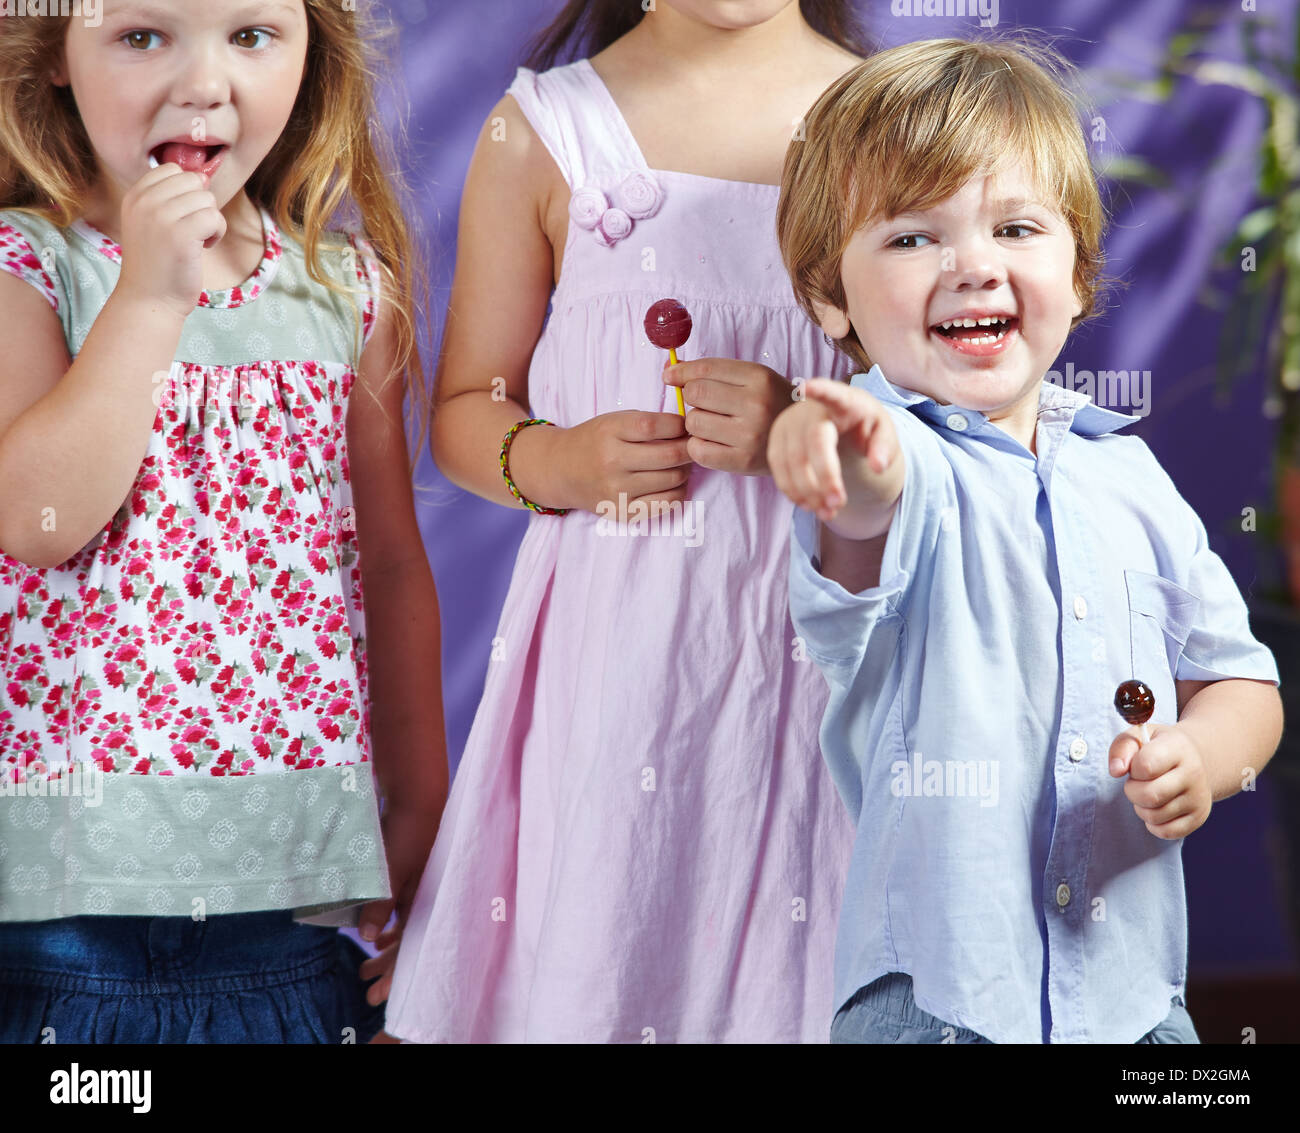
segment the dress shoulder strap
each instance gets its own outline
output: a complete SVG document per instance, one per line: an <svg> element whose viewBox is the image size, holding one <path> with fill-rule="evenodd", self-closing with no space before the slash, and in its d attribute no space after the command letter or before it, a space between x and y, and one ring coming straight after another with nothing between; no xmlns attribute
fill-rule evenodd
<svg viewBox="0 0 1300 1133"><path fill-rule="evenodd" d="M514 97L528 121L553 156L571 190L590 185L606 187L616 183L632 172L647 172L642 155L607 89L586 59L539 73L520 66L507 93Z"/></svg>

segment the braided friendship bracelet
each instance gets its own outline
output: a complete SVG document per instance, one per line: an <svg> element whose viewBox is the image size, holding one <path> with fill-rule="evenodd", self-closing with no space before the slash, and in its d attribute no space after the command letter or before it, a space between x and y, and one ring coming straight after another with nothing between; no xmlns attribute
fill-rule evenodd
<svg viewBox="0 0 1300 1133"><path fill-rule="evenodd" d="M526 498L518 489L512 479L508 467L508 452L515 436L522 428L532 425L542 424L554 426L554 423L544 419L530 418L518 422L506 433L499 455L499 463L507 486L514 497L531 510L540 514L561 515L568 513L568 508L556 509L539 505Z"/></svg>

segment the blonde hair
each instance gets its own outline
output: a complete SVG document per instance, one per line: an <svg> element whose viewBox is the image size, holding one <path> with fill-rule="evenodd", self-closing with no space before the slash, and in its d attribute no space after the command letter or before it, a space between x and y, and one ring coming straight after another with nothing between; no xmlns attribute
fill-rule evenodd
<svg viewBox="0 0 1300 1133"><path fill-rule="evenodd" d="M1072 93L1067 86L1071 66L1052 49L1034 43L1023 36L975 41L944 39L915 42L882 51L843 75L821 95L806 118L803 138L791 141L784 164L777 218L778 239L796 299L816 322L815 303L847 311L840 259L855 231L875 218L928 209L954 195L971 177L1017 159L1026 159L1034 185L1060 210L1075 238L1073 284L1083 309L1071 328L1101 312L1104 255L1101 245L1106 219ZM852 328L837 345L864 371L872 364Z"/></svg>
<svg viewBox="0 0 1300 1133"><path fill-rule="evenodd" d="M418 346L417 312L427 313L427 272L401 203L410 193L395 165L393 143L380 126L373 93L382 66L389 67L378 46L393 34L332 0L303 0L309 33L301 90L282 135L245 186L249 199L269 209L279 227L301 242L310 278L333 291L353 297L357 328L361 319L355 288L340 287L322 270L319 251L329 230L357 222L379 257L384 291L396 320L396 374L404 378L411 413L420 435L409 464L412 473L424 444L433 409ZM0 20L0 207L34 213L64 228L81 216L82 202L97 177L94 152L69 88L54 85L49 76L60 60L70 16Z"/></svg>

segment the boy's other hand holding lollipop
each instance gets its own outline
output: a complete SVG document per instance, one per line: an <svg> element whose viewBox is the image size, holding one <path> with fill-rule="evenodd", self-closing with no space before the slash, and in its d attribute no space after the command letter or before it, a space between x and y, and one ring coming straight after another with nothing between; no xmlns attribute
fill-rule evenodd
<svg viewBox="0 0 1300 1133"><path fill-rule="evenodd" d="M1114 738L1109 750L1109 772L1113 778L1129 777L1123 792L1151 834L1162 839L1182 838L1199 828L1208 818L1214 798L1205 757L1194 736L1181 724L1151 724L1149 742L1140 742L1136 727L1129 727Z"/></svg>

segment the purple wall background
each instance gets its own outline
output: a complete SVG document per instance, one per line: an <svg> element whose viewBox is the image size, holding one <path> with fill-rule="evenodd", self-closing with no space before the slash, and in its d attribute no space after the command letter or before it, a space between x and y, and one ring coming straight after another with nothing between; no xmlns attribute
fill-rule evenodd
<svg viewBox="0 0 1300 1133"><path fill-rule="evenodd" d="M1070 339L1055 368L1151 370L1149 417L1129 429L1146 440L1207 527L1212 542L1248 598L1277 583L1274 557L1260 552L1263 536L1240 531L1241 508L1270 506L1270 453L1275 429L1262 410L1266 383L1257 368L1226 397L1216 396L1214 367L1222 318L1197 300L1212 276L1214 255L1252 203L1263 112L1253 100L1229 88L1179 81L1172 100L1159 104L1126 97L1116 81L1152 78L1167 40L1188 21L1193 6L1171 0L1040 0L1000 4L999 30L1030 26L1047 32L1084 73L1113 142L1098 149L1146 158L1171 177L1168 190L1127 185L1111 196L1113 221L1107 244L1109 273L1128 281L1105 318ZM561 6L558 0L388 0L383 4L401 30L399 82L411 104L405 162L417 199L431 270L433 340L424 345L432 369L454 266L459 193L479 128L511 80L526 42ZM468 495L441 477L426 451L417 472L419 519L440 595L448 740L453 767L459 762L481 690L490 646L526 517ZM1283 921L1267 831L1275 821L1268 774L1256 790L1216 807L1210 823L1185 843L1193 975L1293 968L1295 955ZM858 3L873 42L881 46L972 31L977 20L893 16L887 0ZM1260 0L1258 16L1244 15L1235 1L1211 6L1221 17L1210 47L1219 57L1239 59L1237 21L1272 18L1284 24L1280 45L1294 44L1294 3Z"/></svg>

